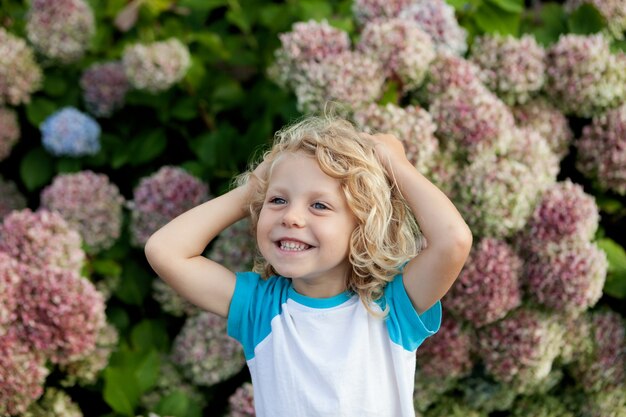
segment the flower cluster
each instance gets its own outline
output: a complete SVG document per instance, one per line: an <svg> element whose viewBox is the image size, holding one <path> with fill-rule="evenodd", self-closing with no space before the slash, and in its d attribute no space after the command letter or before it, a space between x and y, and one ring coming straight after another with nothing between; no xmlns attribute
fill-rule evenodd
<svg viewBox="0 0 626 417"><path fill-rule="evenodd" d="M504 101L510 105L527 102L533 96L538 93L544 84L545 72L545 50L538 44L533 36L525 35L518 39L511 36L488 35L475 38L471 52L471 60L481 68L481 80Z"/></svg>
<svg viewBox="0 0 626 417"><path fill-rule="evenodd" d="M200 392L197 387L186 381L169 357L164 355L160 357L160 367L155 385L151 390L142 395L140 400L142 405L147 409L155 409L161 401L164 398L176 391L182 392L188 398L201 407L206 406L206 398L205 394Z"/></svg>
<svg viewBox="0 0 626 417"><path fill-rule="evenodd" d="M545 138L551 149L559 158L563 158L568 152L574 135L564 114L546 100L542 98L538 98L512 108L513 115L515 119L517 126L524 129L530 129L538 133Z"/></svg>
<svg viewBox="0 0 626 417"><path fill-rule="evenodd" d="M582 135L576 142L577 151L577 168L586 175L596 180L603 189L608 189L622 195L626 195L626 103L618 107L594 118L591 124L584 127Z"/></svg>
<svg viewBox="0 0 626 417"><path fill-rule="evenodd" d="M152 284L152 296L159 304L164 312L168 313L174 316L181 317L187 315L195 315L201 310L181 296L170 286L161 279L155 279Z"/></svg>
<svg viewBox="0 0 626 417"><path fill-rule="evenodd" d="M618 39L623 39L626 28L626 3L622 0L566 0L564 5L565 9L571 12L575 10L583 4L592 4L603 16L606 19L611 35Z"/></svg>
<svg viewBox="0 0 626 417"><path fill-rule="evenodd" d="M510 409L518 393L514 388L504 383L494 381L486 375L479 376L475 375L463 380L459 387L462 393L463 401L473 409L482 411L488 414L494 411L500 411Z"/></svg>
<svg viewBox="0 0 626 417"><path fill-rule="evenodd" d="M4 222L0 226L0 252L5 252L20 262L34 268L50 268L63 269L75 272L80 272L84 261L85 255L81 247L81 237L74 229L70 228L66 221L57 213L44 210L33 212L29 209L19 211L14 211L4 218Z"/></svg>
<svg viewBox="0 0 626 417"><path fill-rule="evenodd" d="M435 406L427 411L426 416L429 417L486 417L485 414L473 409L460 401L457 397L451 396L448 396L441 398Z"/></svg>
<svg viewBox="0 0 626 417"><path fill-rule="evenodd" d="M0 27L0 73L0 105L8 104L13 105L18 105L29 102L31 94L40 88L42 77L42 72L35 59L33 50L27 44L24 40L9 33L2 27Z"/></svg>
<svg viewBox="0 0 626 417"><path fill-rule="evenodd" d="M64 64L75 62L81 58L89 46L91 39L95 33L95 23L93 11L87 2L83 0L32 0L30 10L27 17L26 29L28 38L38 51L47 57Z"/></svg>
<svg viewBox="0 0 626 417"><path fill-rule="evenodd" d="M254 400L253 388L252 384L246 382L233 393L229 398L229 413L226 417L255 417Z"/></svg>
<svg viewBox="0 0 626 417"><path fill-rule="evenodd" d="M18 291L19 302L16 309L18 334L35 350L41 352L54 363L63 364L77 360L94 351L98 333L105 323L105 302L91 282L72 271L56 269L44 269L36 270L24 266L20 271L22 278Z"/></svg>
<svg viewBox="0 0 626 417"><path fill-rule="evenodd" d="M17 262L8 255L0 251L0 336L4 336L12 323L16 318L15 313L18 301L17 297L19 284L21 280L17 267Z"/></svg>
<svg viewBox="0 0 626 417"><path fill-rule="evenodd" d="M601 296L606 276L608 265L605 253L591 242L580 242L572 244L548 244L539 252L534 252L528 257L524 275L524 286L532 299L549 308L568 313L577 314L595 305Z"/></svg>
<svg viewBox="0 0 626 417"><path fill-rule="evenodd" d="M150 44L144 44L140 43L129 45L124 49L122 61L125 73L129 82L135 89L146 90L152 93L158 93L168 89L184 78L191 64L191 59L189 51L186 46L177 39L173 38L166 41L155 42Z"/></svg>
<svg viewBox="0 0 626 417"><path fill-rule="evenodd" d="M112 353L116 348L119 340L119 335L117 330L113 325L105 324L98 331L95 341L95 346L94 350L86 355L81 357L77 360L61 364L60 368L65 374L61 383L65 386L83 385L94 384L97 380L99 373L108 365L109 359Z"/></svg>
<svg viewBox="0 0 626 417"><path fill-rule="evenodd" d="M536 188L534 174L526 164L507 158L498 158L488 155L483 155L460 171L456 179L455 191L456 203L465 220L470 226L474 234L478 236L487 236L504 238L510 236L521 229L526 223L528 217L531 213L539 192Z"/></svg>
<svg viewBox="0 0 626 417"><path fill-rule="evenodd" d="M559 157L552 151L548 142L543 136L531 129L527 128L514 128L511 132L510 141L502 153L505 157L522 163L529 167L534 174L533 183L538 191L544 190L556 182L557 176L560 169L560 164Z"/></svg>
<svg viewBox="0 0 626 417"><path fill-rule="evenodd" d="M474 340L472 333L459 322L450 316L446 316L442 321L441 327L438 333L432 337L425 340L418 350L416 355L417 367L425 378L434 378L438 380L448 378L460 378L468 375L473 366L473 361L470 354L471 347Z"/></svg>
<svg viewBox="0 0 626 417"><path fill-rule="evenodd" d="M352 9L355 19L362 24L376 20L382 20L390 18L397 17L404 8L414 2L414 0L355 0L352 4Z"/></svg>
<svg viewBox="0 0 626 417"><path fill-rule="evenodd" d="M369 133L386 132L392 133L402 140L408 160L421 172L426 172L434 166L434 159L439 147L438 141L434 134L437 128L428 112L418 106L400 107L391 103L384 106L372 104L355 112L354 119L358 127Z"/></svg>
<svg viewBox="0 0 626 417"><path fill-rule="evenodd" d="M195 384L203 386L211 386L228 378L239 372L243 367L245 363L243 352L239 343L235 340L226 335L226 320L212 313L203 312L197 315L188 317L182 329L175 339L172 348L172 361L181 368L183 375Z"/></svg>
<svg viewBox="0 0 626 417"><path fill-rule="evenodd" d="M454 8L443 0L419 0L413 2L399 13L399 17L415 21L421 29L431 36L437 50L448 52L459 55L464 55L467 50L467 32L459 24L456 18Z"/></svg>
<svg viewBox="0 0 626 417"><path fill-rule="evenodd" d="M80 84L83 94L83 100L88 111L96 117L108 117L124 105L126 94L130 87L124 68L120 62L108 62L100 64L95 64L86 69L83 73L80 79Z"/></svg>
<svg viewBox="0 0 626 417"><path fill-rule="evenodd" d="M420 86L426 75L429 66L435 57L435 50L430 36L423 31L411 20L397 18L389 20L369 22L363 29L357 49L375 59L381 63L387 78L400 81L404 91L411 90Z"/></svg>
<svg viewBox="0 0 626 417"><path fill-rule="evenodd" d="M381 65L377 60L358 52L346 51L319 62L310 62L301 64L303 82L296 85L295 92L298 103L298 109L303 112L317 112L322 111L329 100L347 105L352 109L363 107L377 100L382 93L385 78Z"/></svg>
<svg viewBox="0 0 626 417"><path fill-rule="evenodd" d="M425 81L428 98L428 101L432 101L437 97L452 90L472 90L478 88L483 85L480 79L480 68L470 61L462 57L449 53L443 53L439 52L431 64Z"/></svg>
<svg viewBox="0 0 626 417"><path fill-rule="evenodd" d="M521 304L521 293L519 281L522 268L522 260L506 242L492 238L483 238L473 249L457 280L445 297L445 305L455 314L471 323L476 327L480 327L502 318L509 312Z"/></svg>
<svg viewBox="0 0 626 417"><path fill-rule="evenodd" d="M16 144L20 137L20 130L15 111L4 107L0 107L0 162L9 156L14 145Z"/></svg>
<svg viewBox="0 0 626 417"><path fill-rule="evenodd" d="M256 243L250 232L250 225L248 220L244 219L232 225L220 233L213 245L209 254L209 258L232 271L246 271L251 270L257 252Z"/></svg>
<svg viewBox="0 0 626 417"><path fill-rule="evenodd" d="M3 179L0 175L0 222L11 212L14 210L20 210L26 207L26 199L19 191L14 182Z"/></svg>
<svg viewBox="0 0 626 417"><path fill-rule="evenodd" d="M56 388L51 387L46 389L46 391L42 398L36 403L32 404L22 416L23 417L83 417L83 413L79 407L66 392Z"/></svg>
<svg viewBox="0 0 626 417"><path fill-rule="evenodd" d="M573 393L574 398L571 402L578 404L579 415L586 417L626 417L626 383L616 388L587 394L575 396L580 392Z"/></svg>
<svg viewBox="0 0 626 417"><path fill-rule="evenodd" d="M479 330L479 341L478 352L487 370L498 382L510 384L520 392L526 391L550 375L553 362L559 353L563 335L563 330L554 319L536 310L522 307L513 312L505 318Z"/></svg>
<svg viewBox="0 0 626 417"><path fill-rule="evenodd" d="M521 246L540 252L548 243L573 242L585 242L591 240L598 226L599 220L598 208L593 197L585 193L582 186L567 180L556 183L544 192L528 221L522 239Z"/></svg>
<svg viewBox="0 0 626 417"><path fill-rule="evenodd" d="M576 415L565 406L561 398L550 395L531 395L529 396L520 396L516 401L514 405L511 409L512 412L511 417L525 417L529 416L540 417L576 417Z"/></svg>
<svg viewBox="0 0 626 417"><path fill-rule="evenodd" d="M165 166L151 176L142 179L134 190L133 201L130 205L132 210L131 217L131 242L134 246L143 247L151 234L174 218L186 211L209 199L208 186L179 167Z"/></svg>
<svg viewBox="0 0 626 417"><path fill-rule="evenodd" d="M49 116L41 125L42 141L44 148L49 152L57 156L67 156L78 157L88 155L94 155L100 151L100 136L101 130L99 125L94 119L82 112L72 107L66 107Z"/></svg>
<svg viewBox="0 0 626 417"><path fill-rule="evenodd" d="M325 20L318 22L312 20L307 22L298 22L294 24L291 31L279 35L282 46L275 51L275 62L268 71L271 77L278 84L284 87L292 88L306 81L302 79L302 65L312 62L320 62L327 58L350 50L350 40L347 33L331 26Z"/></svg>
<svg viewBox="0 0 626 417"><path fill-rule="evenodd" d="M109 181L108 177L103 174L97 174L91 171L82 171L77 173L67 174L61 174L54 178L53 182L41 192L41 207L60 213L70 226L79 232L89 251L97 252L111 247L120 235L122 224L122 208L124 201L117 186Z"/></svg>
<svg viewBox="0 0 626 417"><path fill-rule="evenodd" d="M462 90L451 89L435 98L430 104L429 110L438 128L437 135L445 141L447 146L457 146L460 153L469 155L470 159L476 154L499 147L510 140L510 134L514 126L514 119L508 107L492 93L482 86L475 84Z"/></svg>
<svg viewBox="0 0 626 417"><path fill-rule="evenodd" d="M588 323L589 337L592 342L592 349L584 354L577 357L571 365L571 370L583 390L587 392L594 392L610 390L626 383L626 329L624 321L618 313L609 310L588 313L584 318Z"/></svg>
<svg viewBox="0 0 626 417"><path fill-rule="evenodd" d="M545 90L549 97L563 112L583 117L590 117L606 109L616 106L626 98L626 60L623 56L611 54L609 43L605 37L599 34L588 36L569 34L560 36L559 41L548 49L546 59L546 72L547 76Z"/></svg>
<svg viewBox="0 0 626 417"><path fill-rule="evenodd" d="M43 393L43 383L49 372L45 365L45 360L41 354L32 350L18 339L13 332L0 336L0 416L21 414L26 411L27 407Z"/></svg>

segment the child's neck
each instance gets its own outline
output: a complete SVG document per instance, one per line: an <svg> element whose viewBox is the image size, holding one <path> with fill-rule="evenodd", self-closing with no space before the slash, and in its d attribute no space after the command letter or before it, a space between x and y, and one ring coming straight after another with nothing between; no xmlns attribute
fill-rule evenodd
<svg viewBox="0 0 626 417"><path fill-rule="evenodd" d="M300 279L292 279L292 285L296 292L307 297L318 298L330 298L345 292L347 288L344 282L312 282L308 280Z"/></svg>

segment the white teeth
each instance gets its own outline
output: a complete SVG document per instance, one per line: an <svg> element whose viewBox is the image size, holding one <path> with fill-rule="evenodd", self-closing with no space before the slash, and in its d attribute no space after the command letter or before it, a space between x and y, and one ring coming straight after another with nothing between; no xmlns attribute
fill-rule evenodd
<svg viewBox="0 0 626 417"><path fill-rule="evenodd" d="M300 251L308 249L309 245L302 243L290 241L280 241L280 247L282 250L293 251Z"/></svg>

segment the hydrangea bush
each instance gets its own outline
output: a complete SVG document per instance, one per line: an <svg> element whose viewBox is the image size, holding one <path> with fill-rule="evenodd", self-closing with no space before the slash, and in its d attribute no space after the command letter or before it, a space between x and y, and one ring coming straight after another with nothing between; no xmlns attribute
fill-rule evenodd
<svg viewBox="0 0 626 417"><path fill-rule="evenodd" d="M40 126L42 137L42 142L45 149L53 155L78 157L88 155L93 155L99 152L100 148L100 138L101 130L100 126L93 118L73 107L66 107L49 116Z"/></svg>

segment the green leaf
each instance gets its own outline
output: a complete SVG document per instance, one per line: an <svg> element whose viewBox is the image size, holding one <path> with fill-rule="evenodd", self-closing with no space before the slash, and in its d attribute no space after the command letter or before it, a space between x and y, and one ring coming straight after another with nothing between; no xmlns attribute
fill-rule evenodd
<svg viewBox="0 0 626 417"><path fill-rule="evenodd" d="M194 10L199 11L207 12L219 7L226 6L229 0L180 0L177 4L181 7L188 7Z"/></svg>
<svg viewBox="0 0 626 417"><path fill-rule="evenodd" d="M472 9L481 5L482 4L482 0L446 0L446 4L447 3L454 7L457 12L464 12Z"/></svg>
<svg viewBox="0 0 626 417"><path fill-rule="evenodd" d="M143 5L153 16L157 16L170 8L172 4L172 0L144 0Z"/></svg>
<svg viewBox="0 0 626 417"><path fill-rule="evenodd" d="M175 118L181 120L190 120L196 118L198 115L198 109L197 102L194 97L188 96L183 96L175 102L171 110L171 115Z"/></svg>
<svg viewBox="0 0 626 417"><path fill-rule="evenodd" d="M148 391L156 385L160 369L160 358L158 352L155 350L151 350L143 354L142 360L138 361L135 373L138 382L138 386L141 393Z"/></svg>
<svg viewBox="0 0 626 417"><path fill-rule="evenodd" d="M147 351L153 349L157 349L161 351L166 351L169 347L169 338L165 328L165 322L158 320L149 320L145 319L138 323L131 331L131 341L132 345L135 349Z"/></svg>
<svg viewBox="0 0 626 417"><path fill-rule="evenodd" d="M288 8L281 4L267 4L262 6L259 15L259 24L277 33L289 30L291 20Z"/></svg>
<svg viewBox="0 0 626 417"><path fill-rule="evenodd" d="M80 171L82 168L82 160L78 159L66 157L62 157L57 161L56 166L56 171L59 173L74 173Z"/></svg>
<svg viewBox="0 0 626 417"><path fill-rule="evenodd" d="M136 377L130 369L126 368L117 368L109 367L104 370L104 385L103 396L105 401L111 408L117 412L127 416L134 416L134 409L138 404L140 396L139 386Z"/></svg>
<svg viewBox="0 0 626 417"><path fill-rule="evenodd" d="M383 95L378 104L383 106L389 103L395 104L397 105L399 101L399 97L398 84L397 82L393 81L389 82L385 91Z"/></svg>
<svg viewBox="0 0 626 417"><path fill-rule="evenodd" d="M568 19L568 26L571 33L587 35L600 32L605 28L607 24L606 20L594 6L588 3L584 3L574 11L571 13Z"/></svg>
<svg viewBox="0 0 626 417"><path fill-rule="evenodd" d="M213 92L212 97L213 105L216 111L227 109L235 106L245 98L244 90L239 82L231 78L224 78L216 87Z"/></svg>
<svg viewBox="0 0 626 417"><path fill-rule="evenodd" d="M118 277L122 274L122 269L121 265L117 262L111 259L95 259L91 261L91 266L96 273L101 276L110 277Z"/></svg>
<svg viewBox="0 0 626 417"><path fill-rule="evenodd" d="M62 96L67 90L68 84L64 78L56 74L50 74L45 77L43 87L44 92L49 96L58 97Z"/></svg>
<svg viewBox="0 0 626 417"><path fill-rule="evenodd" d="M117 306L107 306L107 320L117 328L121 332L125 331L128 327L130 323L130 318L127 312L124 308Z"/></svg>
<svg viewBox="0 0 626 417"><path fill-rule="evenodd" d="M518 35L521 18L521 14L506 12L490 3L483 3L477 10L474 16L474 20L479 28L486 33L491 34L511 35L516 36Z"/></svg>
<svg viewBox="0 0 626 417"><path fill-rule="evenodd" d="M532 13L527 16L524 23L523 33L529 33L535 36L536 40L544 46L548 46L558 41L560 35L568 32L567 19L567 15L561 4L554 3L544 3L538 13Z"/></svg>
<svg viewBox="0 0 626 417"><path fill-rule="evenodd" d="M151 283L153 279L152 275L148 273L146 269L139 266L135 261L129 260L124 264L121 282L115 291L115 295L124 302L131 305L142 305L145 299L151 291Z"/></svg>
<svg viewBox="0 0 626 417"><path fill-rule="evenodd" d="M519 13L523 12L524 8L524 0L485 0L496 6L504 11L512 13Z"/></svg>
<svg viewBox="0 0 626 417"><path fill-rule="evenodd" d="M175 390L165 397L163 397L156 407L155 412L161 415L181 416L182 417L186 416L189 408L189 399L185 393L179 390Z"/></svg>
<svg viewBox="0 0 626 417"><path fill-rule="evenodd" d="M151 161L158 156L165 150L167 143L166 135L162 129L156 129L146 132L144 132L132 141L129 152L129 161L132 166L136 166Z"/></svg>
<svg viewBox="0 0 626 417"><path fill-rule="evenodd" d="M191 40L197 42L205 48L210 52L217 55L222 59L228 59L230 55L230 51L226 48L223 42L222 37L218 33L206 31L202 31L197 33L192 36Z"/></svg>
<svg viewBox="0 0 626 417"><path fill-rule="evenodd" d="M32 149L25 155L20 164L20 177L28 190L32 191L50 182L51 179L54 173L54 163L52 157L42 148L38 147L33 149Z"/></svg>
<svg viewBox="0 0 626 417"><path fill-rule="evenodd" d="M606 253L609 265L607 279L604 288L604 292L616 298L626 298L626 252L623 247L614 241L608 238L597 240L597 245Z"/></svg>
<svg viewBox="0 0 626 417"><path fill-rule="evenodd" d="M328 1L324 0L301 0L299 3L300 9L298 15L299 19L303 21L312 19L318 21L329 18L332 14L333 10L331 5Z"/></svg>
<svg viewBox="0 0 626 417"><path fill-rule="evenodd" d="M33 126L37 127L49 116L57 110L57 106L54 102L41 97L37 97L32 99L30 103L26 105L26 114L29 121Z"/></svg>

